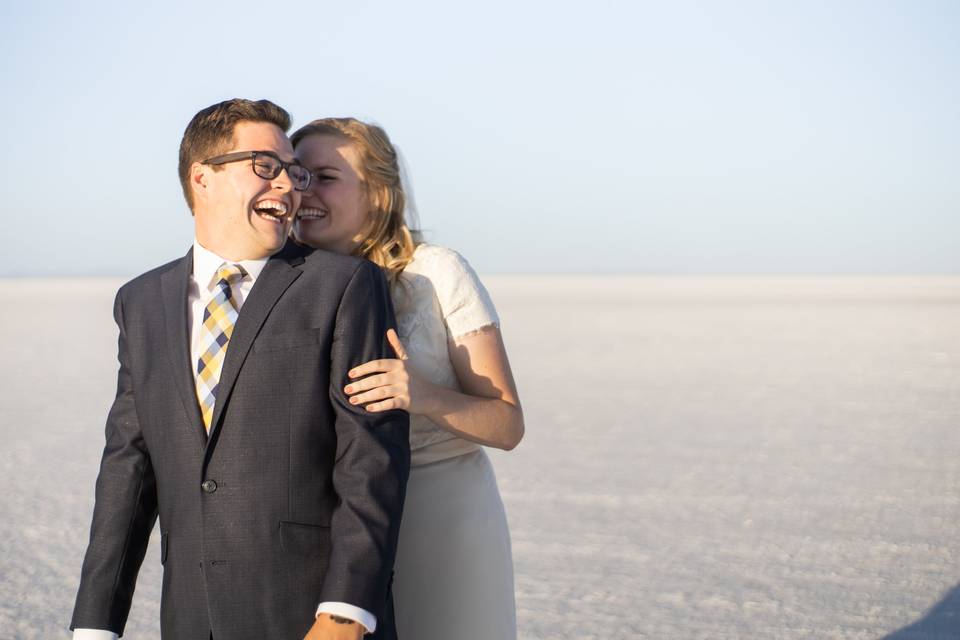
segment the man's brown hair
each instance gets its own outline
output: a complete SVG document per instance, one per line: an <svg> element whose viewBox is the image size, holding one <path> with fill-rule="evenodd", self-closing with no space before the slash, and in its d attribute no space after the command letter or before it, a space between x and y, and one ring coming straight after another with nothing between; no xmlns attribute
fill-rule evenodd
<svg viewBox="0 0 960 640"><path fill-rule="evenodd" d="M247 99L235 98L212 105L198 112L186 127L179 150L179 176L184 195L192 211L193 205L192 193L189 182L190 169L194 162L198 162L225 153L232 145L235 125L242 121L270 123L276 125L286 134L291 125L291 118L287 111L268 100L251 101Z"/></svg>

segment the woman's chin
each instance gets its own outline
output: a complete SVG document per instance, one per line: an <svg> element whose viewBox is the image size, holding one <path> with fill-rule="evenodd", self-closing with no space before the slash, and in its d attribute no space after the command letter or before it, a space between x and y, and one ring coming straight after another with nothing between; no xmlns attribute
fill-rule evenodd
<svg viewBox="0 0 960 640"><path fill-rule="evenodd" d="M298 233L295 231L293 236L295 241L303 245L316 249L337 253L349 253L344 251L335 243L323 238L319 238L315 235Z"/></svg>
<svg viewBox="0 0 960 640"><path fill-rule="evenodd" d="M327 249L327 243L324 242L322 237L315 233L311 233L309 229L305 229L301 222L297 220L292 229L292 234L295 241L301 244L317 249Z"/></svg>
<svg viewBox="0 0 960 640"><path fill-rule="evenodd" d="M291 230L294 240L299 243L313 248L346 255L353 255L362 242L362 236L358 235L351 239L346 239L341 236L332 236L326 227L322 225L322 221L308 220L297 220Z"/></svg>

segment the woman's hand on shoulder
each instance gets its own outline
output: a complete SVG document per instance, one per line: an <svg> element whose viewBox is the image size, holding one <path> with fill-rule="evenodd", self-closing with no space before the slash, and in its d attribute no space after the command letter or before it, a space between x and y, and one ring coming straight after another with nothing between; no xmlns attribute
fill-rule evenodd
<svg viewBox="0 0 960 640"><path fill-rule="evenodd" d="M352 380L344 389L352 405L365 405L366 410L376 412L394 409L401 409L415 414L426 413L425 403L429 398L432 385L409 367L407 352L394 329L388 329L387 339L398 358L373 360L352 369L347 373Z"/></svg>

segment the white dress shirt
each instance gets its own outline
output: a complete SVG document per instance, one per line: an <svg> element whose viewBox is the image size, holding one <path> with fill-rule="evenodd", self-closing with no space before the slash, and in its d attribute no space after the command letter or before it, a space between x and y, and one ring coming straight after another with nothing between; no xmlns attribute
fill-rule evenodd
<svg viewBox="0 0 960 640"><path fill-rule="evenodd" d="M193 247L193 269L188 286L188 324L190 328L191 363L195 368L200 356L199 337L204 309L213 295L216 284L215 276L220 266L225 262L231 263L205 248L195 239ZM376 617L368 611L351 604L339 602L321 602L318 607L315 615L326 613L351 619L359 623L371 634L375 631L377 622ZM232 263L242 266L246 274L239 283L232 288L233 299L239 311L269 258L246 260ZM104 630L79 628L74 630L73 640L118 640L117 634Z"/></svg>

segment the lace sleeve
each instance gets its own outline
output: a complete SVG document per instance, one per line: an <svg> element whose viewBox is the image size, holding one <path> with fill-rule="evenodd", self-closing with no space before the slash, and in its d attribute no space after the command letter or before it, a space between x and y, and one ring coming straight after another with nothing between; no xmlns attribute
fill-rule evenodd
<svg viewBox="0 0 960 640"><path fill-rule="evenodd" d="M429 259L430 265L430 277L433 283L450 340L491 327L499 327L499 317L488 292L468 262L455 251L440 247L431 247Z"/></svg>

